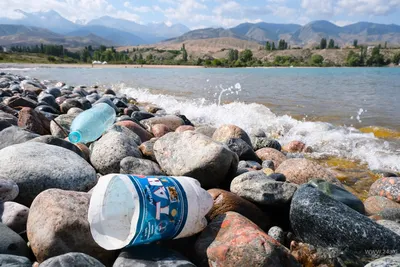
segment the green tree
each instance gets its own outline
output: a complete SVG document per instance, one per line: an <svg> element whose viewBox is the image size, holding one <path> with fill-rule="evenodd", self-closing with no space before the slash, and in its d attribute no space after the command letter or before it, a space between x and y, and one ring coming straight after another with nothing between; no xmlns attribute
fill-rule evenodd
<svg viewBox="0 0 400 267"><path fill-rule="evenodd" d="M358 41L356 38L353 42L353 46L356 48L358 48Z"/></svg>
<svg viewBox="0 0 400 267"><path fill-rule="evenodd" d="M350 50L347 57L346 61L346 65L351 67L360 66L362 62L361 59L360 55L356 53L352 50Z"/></svg>
<svg viewBox="0 0 400 267"><path fill-rule="evenodd" d="M134 54L133 59L132 58L133 62L136 62L138 59L136 54Z"/></svg>
<svg viewBox="0 0 400 267"><path fill-rule="evenodd" d="M236 60L236 62L239 58L239 52L236 48L234 51L234 60Z"/></svg>
<svg viewBox="0 0 400 267"><path fill-rule="evenodd" d="M253 54L251 50L247 49L245 50L241 52L240 51L239 59L243 62L248 62L252 60L253 58Z"/></svg>
<svg viewBox="0 0 400 267"><path fill-rule="evenodd" d="M320 44L320 49L326 49L327 47L327 40L324 38L322 38Z"/></svg>
<svg viewBox="0 0 400 267"><path fill-rule="evenodd" d="M324 60L323 56L317 54L313 54L315 55L312 55L311 60L311 64L314 65L320 65L322 64Z"/></svg>
<svg viewBox="0 0 400 267"><path fill-rule="evenodd" d="M276 42L272 42L271 50L274 51L272 50L276 50L275 43Z"/></svg>
<svg viewBox="0 0 400 267"><path fill-rule="evenodd" d="M387 44L388 44L386 40L384 47L386 50L387 48Z"/></svg>
<svg viewBox="0 0 400 267"><path fill-rule="evenodd" d="M152 61L153 59L153 55L152 54L148 54L146 57L146 61Z"/></svg>
<svg viewBox="0 0 400 267"><path fill-rule="evenodd" d="M214 59L211 63L212 66L221 66L222 64L222 62L218 59Z"/></svg>
<svg viewBox="0 0 400 267"><path fill-rule="evenodd" d="M233 49L231 49L230 51L229 49L228 57L228 61L231 62L235 61L235 53Z"/></svg>
<svg viewBox="0 0 400 267"><path fill-rule="evenodd" d="M328 49L334 49L335 47L335 43L333 39L330 39L328 47Z"/></svg>
<svg viewBox="0 0 400 267"><path fill-rule="evenodd" d="M385 65L385 62L384 57L380 52L380 47L378 46L373 48L371 56L368 58L367 62L366 62L368 66L381 66Z"/></svg>
<svg viewBox="0 0 400 267"><path fill-rule="evenodd" d="M185 46L185 44L183 44L181 49L182 53L182 55L183 61L187 62L188 60L188 56Z"/></svg>
<svg viewBox="0 0 400 267"><path fill-rule="evenodd" d="M271 49L271 45L269 41L267 41L266 44L265 49L268 51L272 50Z"/></svg>
<svg viewBox="0 0 400 267"><path fill-rule="evenodd" d="M392 60L395 65L399 65L400 63L400 52L396 53L393 57L393 60Z"/></svg>

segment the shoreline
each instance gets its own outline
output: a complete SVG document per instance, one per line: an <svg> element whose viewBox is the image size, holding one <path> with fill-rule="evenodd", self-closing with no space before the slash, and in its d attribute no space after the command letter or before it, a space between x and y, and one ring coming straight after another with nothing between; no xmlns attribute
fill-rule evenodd
<svg viewBox="0 0 400 267"><path fill-rule="evenodd" d="M86 64L57 64L35 63L0 63L0 70L3 68L74 68L113 69L299 69L332 68L344 68L348 69L359 68L378 68L376 67L350 67L346 66L336 67L328 67L306 66L289 66L253 67L230 68L222 67L209 67L189 65L142 65L120 64L107 64L103 65L99 64L98 65ZM400 66L386 66L384 67L378 67L381 68L400 68Z"/></svg>

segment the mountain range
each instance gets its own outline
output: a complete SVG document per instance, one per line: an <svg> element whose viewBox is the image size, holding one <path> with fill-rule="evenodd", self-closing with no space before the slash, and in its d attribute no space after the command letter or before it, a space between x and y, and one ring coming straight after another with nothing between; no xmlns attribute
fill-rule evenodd
<svg viewBox="0 0 400 267"><path fill-rule="evenodd" d="M0 18L0 24L13 25L22 25L32 27L43 28L67 37L76 36L82 37L90 35L94 35L108 40L117 46L124 45L135 45L156 43L166 39L176 37L191 30L182 24L177 24L169 26L163 23L151 24L144 25L128 20L114 18L109 16L105 16L92 20L85 24L72 22L63 17L54 10L43 12L36 12L30 13L19 10L15 10L21 16L18 19Z"/></svg>
<svg viewBox="0 0 400 267"><path fill-rule="evenodd" d="M77 47L89 44L96 45L101 44L119 46L132 46L145 44L166 43L180 43L191 40L223 38L223 42L236 39L253 42L262 45L268 42L277 42L281 39L285 39L291 46L299 46L303 47L314 46L319 43L322 38L332 39L340 46L352 44L356 38L360 44L370 44L386 42L393 45L400 45L400 26L392 24L388 25L365 22L361 22L341 27L327 21L313 21L303 26L298 24L252 23L243 23L233 28L211 28L192 30L181 24L168 25L161 23L141 24L128 20L105 16L86 22L81 21L73 22L63 17L54 11L28 13L21 10L15 10L20 14L20 18L16 19L0 18L0 45L23 44L54 43L61 44L65 42L66 47Z"/></svg>

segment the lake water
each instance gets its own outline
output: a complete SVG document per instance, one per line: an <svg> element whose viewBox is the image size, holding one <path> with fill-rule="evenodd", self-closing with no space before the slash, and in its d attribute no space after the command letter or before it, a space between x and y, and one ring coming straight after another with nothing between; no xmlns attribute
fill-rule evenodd
<svg viewBox="0 0 400 267"><path fill-rule="evenodd" d="M312 146L314 150L313 157L333 156L357 160L368 165L370 169L383 169L400 171L400 109L398 103L400 99L400 68L292 68L206 69L168 69L122 68L118 69L106 68L82 68L78 69L68 68L51 68L17 69L5 69L15 73L43 79L61 81L74 85L103 85L112 87L141 101L152 102L164 108L169 112L180 112L195 122L211 124L216 126L227 123L235 124L250 132L260 129L284 143L293 140L301 140ZM362 133L358 129L369 126L380 126L378 133L384 131L386 139L376 138L373 133Z"/></svg>

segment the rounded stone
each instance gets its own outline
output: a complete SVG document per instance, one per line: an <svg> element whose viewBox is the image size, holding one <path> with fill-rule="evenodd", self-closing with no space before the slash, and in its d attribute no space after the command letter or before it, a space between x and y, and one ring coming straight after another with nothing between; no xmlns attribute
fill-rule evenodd
<svg viewBox="0 0 400 267"><path fill-rule="evenodd" d="M313 150L304 143L300 141L293 141L287 144L283 147L283 150L290 153L300 153L305 152L309 153Z"/></svg>
<svg viewBox="0 0 400 267"><path fill-rule="evenodd" d="M120 173L127 174L148 175L164 175L158 164L152 161L144 159L140 159L133 157L125 157L120 163Z"/></svg>
<svg viewBox="0 0 400 267"><path fill-rule="evenodd" d="M110 266L115 259L115 252L106 250L97 245L91 234L89 223L87 218L88 214L89 203L91 195L87 193L54 189L49 189L38 195L33 202L30 208L27 225L27 234L31 248L38 262L40 263L50 258L72 252L79 252L87 254L99 260L104 264Z"/></svg>
<svg viewBox="0 0 400 267"><path fill-rule="evenodd" d="M248 266L260 266L269 267L284 266L288 267L295 266L301 266L294 258L287 249L265 233L253 223L240 214L233 212L228 212L218 216L207 226L198 239L195 245L197 255L202 266L214 266L218 267L229 266L235 267Z"/></svg>
<svg viewBox="0 0 400 267"><path fill-rule="evenodd" d="M142 142L145 142L153 138L153 135L142 127L136 123L132 121L127 120L125 121L120 121L114 124L117 125L123 126L129 129L139 136Z"/></svg>
<svg viewBox="0 0 400 267"><path fill-rule="evenodd" d="M375 222L383 226L400 236L400 224L394 221L386 220L379 220Z"/></svg>
<svg viewBox="0 0 400 267"><path fill-rule="evenodd" d="M60 105L60 109L62 113L66 114L67 113L69 109L74 108L78 108L83 109L82 103L75 99L67 99Z"/></svg>
<svg viewBox="0 0 400 267"><path fill-rule="evenodd" d="M215 133L216 129L215 127L207 126L200 126L195 128L195 132L197 132L205 135L211 138L212 138L213 134Z"/></svg>
<svg viewBox="0 0 400 267"><path fill-rule="evenodd" d="M66 266L87 267L105 267L105 265L104 265L96 259L84 253L71 252L62 255L53 257L47 260L40 264L40 267L62 267Z"/></svg>
<svg viewBox="0 0 400 267"><path fill-rule="evenodd" d="M163 124L168 127L171 131L175 131L179 126L184 125L185 125L184 121L179 117L174 115L167 115L165 116L148 118L150 119L141 120L141 122L149 131L152 130L153 126L157 124Z"/></svg>
<svg viewBox="0 0 400 267"><path fill-rule="evenodd" d="M214 140L219 142L226 143L229 139L234 138L242 139L244 141L251 147L252 145L250 138L246 132L242 129L239 127L235 125L223 125L218 128L217 128L212 137L213 139Z"/></svg>
<svg viewBox="0 0 400 267"><path fill-rule="evenodd" d="M252 146L255 151L259 150L263 148L271 148L281 151L281 146L279 142L275 140L267 138L268 137L252 137L251 142L252 140Z"/></svg>
<svg viewBox="0 0 400 267"><path fill-rule="evenodd" d="M134 157L141 158L141 153L138 148L140 142L140 138L134 133L130 130L123 126L119 126L109 131L105 134L97 141L93 143L90 147L91 152L90 159L92 164L98 172L102 174L117 173L120 171L120 162L125 158L130 156Z"/></svg>
<svg viewBox="0 0 400 267"><path fill-rule="evenodd" d="M1 149L17 144L23 143L39 136L38 134L35 134L28 131L22 129L16 126L10 126L0 132L0 149Z"/></svg>
<svg viewBox="0 0 400 267"><path fill-rule="evenodd" d="M394 254L396 255L392 255L381 258L369 263L370 264L365 265L365 267L396 267L400 266L400 254ZM394 252L397 253L398 251Z"/></svg>
<svg viewBox="0 0 400 267"><path fill-rule="evenodd" d="M369 191L369 196L380 196L385 197L389 199L398 203L400 203L400 177L390 177L386 178L386 177L380 179L373 183Z"/></svg>
<svg viewBox="0 0 400 267"><path fill-rule="evenodd" d="M172 131L164 124L154 124L151 129L154 136L158 138L163 136Z"/></svg>
<svg viewBox="0 0 400 267"><path fill-rule="evenodd" d="M238 161L237 155L231 151L225 146L204 135L191 131L187 131L182 133L177 133L173 132L165 135L157 140L154 145L154 152L157 160L162 169L169 175L178 176L188 176L197 179L204 188L212 188L216 187L230 177L236 172Z"/></svg>
<svg viewBox="0 0 400 267"><path fill-rule="evenodd" d="M278 168L280 164L281 164L286 160L286 156L281 152L275 149L271 148L263 148L261 149L256 151L256 155L263 161L269 160L273 161L275 168Z"/></svg>
<svg viewBox="0 0 400 267"><path fill-rule="evenodd" d="M0 222L4 224L17 233L20 234L26 231L26 226L29 212L29 208L25 206L15 202L8 201L6 202L0 203Z"/></svg>
<svg viewBox="0 0 400 267"><path fill-rule="evenodd" d="M174 131L180 133L186 131L193 131L196 129L193 126L189 125L182 125L184 126L180 126Z"/></svg>
<svg viewBox="0 0 400 267"><path fill-rule="evenodd" d="M0 266L5 267L32 267L32 263L30 261L27 257L13 255L7 254L0 254Z"/></svg>
<svg viewBox="0 0 400 267"><path fill-rule="evenodd" d="M366 212L367 215L372 215L380 213L384 210L387 209L399 209L400 211L400 204L389 199L385 197L377 196L373 196L368 198L364 201L364 205Z"/></svg>
<svg viewBox="0 0 400 267"><path fill-rule="evenodd" d="M18 195L19 194L19 190L18 186L14 181L5 179L5 178L0 177L0 203L2 202L11 201L15 199Z"/></svg>
<svg viewBox="0 0 400 267"><path fill-rule="evenodd" d="M259 209L256 205L244 199L233 193L220 189L210 189L208 191L213 198L214 202L212 209L209 212L206 217L210 221L211 221L218 216L230 211L236 212L242 215L256 224L262 229L267 230L270 226L270 220L263 211Z"/></svg>
<svg viewBox="0 0 400 267"><path fill-rule="evenodd" d="M228 139L225 143L231 151L235 152L239 158L239 160L246 160L253 161L261 163L261 161L254 151L253 151L252 147L247 144L244 140L237 138Z"/></svg>
<svg viewBox="0 0 400 267"><path fill-rule="evenodd" d="M248 172L234 178L232 182L231 181L230 191L235 194L248 200L256 203L261 205L272 206L279 206L289 204L294 194L297 189L297 185L290 183L276 181L271 179L265 174L261 171L255 171L253 172Z"/></svg>
<svg viewBox="0 0 400 267"><path fill-rule="evenodd" d="M33 142L18 144L5 148L0 151L0 176L4 177L15 182L18 186L20 191L18 196L16 202L29 206L35 197L41 192L50 188L58 188L67 190L84 191L86 192L96 184L97 180L95 170L81 157L69 150L56 146Z"/></svg>
<svg viewBox="0 0 400 267"><path fill-rule="evenodd" d="M271 227L268 232L268 235L277 241L281 244L284 244L285 240L285 234L283 230L279 227L277 226L273 226L275 227Z"/></svg>
<svg viewBox="0 0 400 267"><path fill-rule="evenodd" d="M268 168L274 170L275 170L275 166L273 161L271 160L264 160L262 163L262 167L264 168Z"/></svg>
<svg viewBox="0 0 400 267"><path fill-rule="evenodd" d="M26 257L29 257L29 250L25 241L19 235L4 224L0 222L0 240L1 238L0 247L0 255L3 254L7 254Z"/></svg>
<svg viewBox="0 0 400 267"><path fill-rule="evenodd" d="M139 147L139 149L145 158L149 159L153 161L157 161L154 152L154 145L158 138L152 138L152 139L146 142L142 143Z"/></svg>
<svg viewBox="0 0 400 267"><path fill-rule="evenodd" d="M183 256L179 253L172 250L168 249L155 245L145 245L141 246L133 247L123 249L112 267L129 267L133 266L154 267L195 267L195 265L190 262Z"/></svg>
<svg viewBox="0 0 400 267"><path fill-rule="evenodd" d="M287 180L287 181L301 185L302 184L306 183L312 179L319 178L339 186L342 186L339 180L329 171L323 167L316 163L306 159L294 158L296 159L289 159L284 161L281 165L276 168L276 172L284 174Z"/></svg>
<svg viewBox="0 0 400 267"><path fill-rule="evenodd" d="M76 153L77 154L82 157L84 157L84 156L80 149L73 144L68 141L49 135L45 135L30 140L30 141L27 142L35 142L42 143L50 145L52 145L64 148Z"/></svg>
<svg viewBox="0 0 400 267"><path fill-rule="evenodd" d="M152 114L147 112L139 111L134 111L131 115L132 118L138 121L149 119L149 118L153 118L155 116Z"/></svg>
<svg viewBox="0 0 400 267"><path fill-rule="evenodd" d="M51 120L50 126L51 134L54 136L62 139L68 137L71 125L73 121L77 116L77 114L65 114L58 116L55 120L55 122Z"/></svg>

